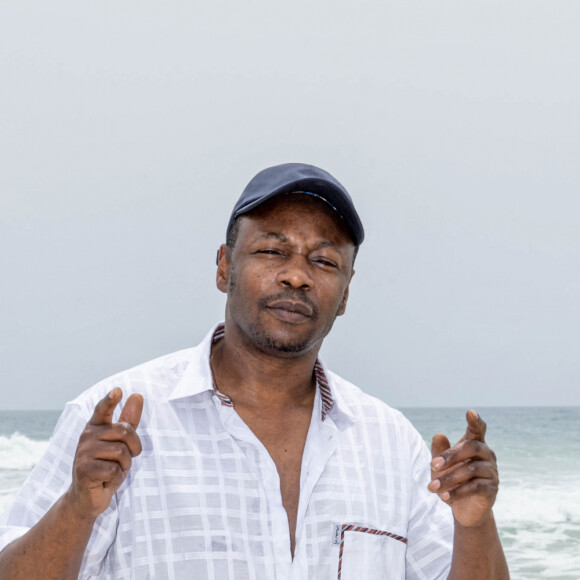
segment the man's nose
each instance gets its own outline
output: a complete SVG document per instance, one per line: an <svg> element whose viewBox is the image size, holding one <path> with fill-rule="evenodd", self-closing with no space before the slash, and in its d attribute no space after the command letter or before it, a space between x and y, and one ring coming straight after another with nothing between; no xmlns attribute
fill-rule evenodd
<svg viewBox="0 0 580 580"><path fill-rule="evenodd" d="M292 253L285 262L283 266L277 274L277 280L280 285L297 289L307 290L311 288L314 284L313 280L310 273L310 265L307 258L298 253Z"/></svg>

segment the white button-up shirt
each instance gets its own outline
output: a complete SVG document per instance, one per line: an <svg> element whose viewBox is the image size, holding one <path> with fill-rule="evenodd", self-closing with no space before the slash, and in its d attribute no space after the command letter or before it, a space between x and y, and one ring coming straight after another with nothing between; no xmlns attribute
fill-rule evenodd
<svg viewBox="0 0 580 580"><path fill-rule="evenodd" d="M317 392L302 462L294 560L291 556L288 520L282 501L278 471L267 450L238 415L229 400L214 390L209 360L212 337L221 335L213 329L198 347L171 354L109 378L86 391L65 407L47 450L0 521L0 549L33 526L70 485L72 464L78 439L99 400L114 387L122 387L125 398L135 391L143 393L146 406L138 429L144 452L133 460L132 469L107 510L96 521L83 561L79 578L265 580L378 578L432 580L447 577L451 559L453 524L450 508L428 491L430 454L419 434L402 415L319 365Z"/></svg>

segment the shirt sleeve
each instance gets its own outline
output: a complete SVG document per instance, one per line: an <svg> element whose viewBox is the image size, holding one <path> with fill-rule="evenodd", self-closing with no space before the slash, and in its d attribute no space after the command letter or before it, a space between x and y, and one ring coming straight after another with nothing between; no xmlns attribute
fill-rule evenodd
<svg viewBox="0 0 580 580"><path fill-rule="evenodd" d="M411 580L438 580L447 578L451 566L454 526L451 508L436 495L428 491L427 487L431 479L430 463L431 455L418 432L412 444L413 454L412 471L413 491L411 498L410 515L407 533L406 579Z"/></svg>
<svg viewBox="0 0 580 580"><path fill-rule="evenodd" d="M72 466L79 438L91 415L88 406L72 403L68 403L58 421L45 453L35 466L7 509L0 517L0 551L10 543L23 535L37 523L70 486L72 479ZM79 578L90 578L100 574L107 551L114 540L116 531L116 500L114 497L109 508L97 518L82 563Z"/></svg>

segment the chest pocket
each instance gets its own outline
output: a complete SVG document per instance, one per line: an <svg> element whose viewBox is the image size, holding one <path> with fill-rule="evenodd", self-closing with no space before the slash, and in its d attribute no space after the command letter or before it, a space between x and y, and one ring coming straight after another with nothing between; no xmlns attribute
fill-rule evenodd
<svg viewBox="0 0 580 580"><path fill-rule="evenodd" d="M344 524L341 539L339 558L338 580L360 580L374 577L391 580L405 579L405 567L406 539L384 531Z"/></svg>

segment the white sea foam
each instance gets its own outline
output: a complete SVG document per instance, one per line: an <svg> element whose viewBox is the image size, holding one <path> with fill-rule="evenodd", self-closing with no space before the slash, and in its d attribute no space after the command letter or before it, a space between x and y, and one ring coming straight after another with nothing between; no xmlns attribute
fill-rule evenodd
<svg viewBox="0 0 580 580"><path fill-rule="evenodd" d="M48 445L48 441L35 441L17 432L8 437L4 436L0 436L0 470L30 470L41 457Z"/></svg>
<svg viewBox="0 0 580 580"><path fill-rule="evenodd" d="M9 436L0 436L0 513L7 507L11 500L28 475L28 474L42 455L47 447L48 441L39 441L33 440L17 432Z"/></svg>
<svg viewBox="0 0 580 580"><path fill-rule="evenodd" d="M498 521L505 525L526 524L540 522L544 525L566 523L580 526L580 489L577 483L569 476L565 478L555 476L555 482L538 481L534 483L514 482L502 482L495 509Z"/></svg>
<svg viewBox="0 0 580 580"><path fill-rule="evenodd" d="M544 477L537 478L529 477L526 482L517 478L512 479L507 475L501 487L494 510L500 531L502 540L514 579L543 578L552 578L578 580L580 568L579 564L580 532L580 490L571 474L555 474L551 480Z"/></svg>

